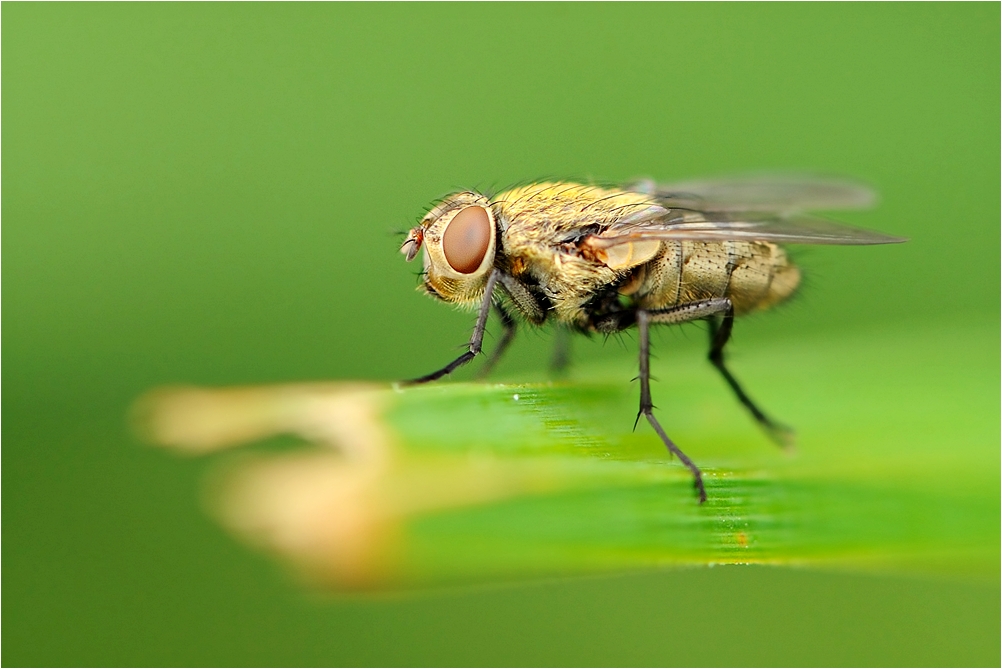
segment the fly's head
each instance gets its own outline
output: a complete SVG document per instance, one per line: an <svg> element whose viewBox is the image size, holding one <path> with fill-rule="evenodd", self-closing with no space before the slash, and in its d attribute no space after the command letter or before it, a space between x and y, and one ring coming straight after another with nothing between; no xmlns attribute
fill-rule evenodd
<svg viewBox="0 0 1002 669"><path fill-rule="evenodd" d="M497 226L494 213L486 196L471 192L462 192L450 196L434 207L408 235L400 250L410 262L423 249L424 279L422 287L425 292L444 301L462 306L472 307L480 303L489 276L494 266L497 242Z"/></svg>

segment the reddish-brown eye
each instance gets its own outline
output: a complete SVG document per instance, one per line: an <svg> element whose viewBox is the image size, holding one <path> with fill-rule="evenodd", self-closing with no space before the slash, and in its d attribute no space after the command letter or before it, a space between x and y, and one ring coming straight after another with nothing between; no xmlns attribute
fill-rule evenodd
<svg viewBox="0 0 1002 669"><path fill-rule="evenodd" d="M470 206L458 213L449 224L443 236L442 246L445 257L450 266L459 273L468 274L475 272L480 266L489 247L491 239L491 221L485 209L478 206Z"/></svg>

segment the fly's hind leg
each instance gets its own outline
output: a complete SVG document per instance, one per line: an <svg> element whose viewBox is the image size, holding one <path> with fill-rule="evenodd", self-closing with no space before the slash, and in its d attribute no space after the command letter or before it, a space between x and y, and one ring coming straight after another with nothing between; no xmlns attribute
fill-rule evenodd
<svg viewBox="0 0 1002 669"><path fill-rule="evenodd" d="M515 336L517 327L515 319L500 305L495 304L495 309L499 315L502 324L503 330L502 334L496 346L488 359L480 369L476 375L478 379L486 378L493 370L503 356L513 340Z"/></svg>
<svg viewBox="0 0 1002 669"><path fill-rule="evenodd" d="M708 357L711 362L722 375L742 405L746 407L758 423L772 440L783 448L791 448L794 444L794 431L790 428L774 421L765 414L745 392L741 386L725 365L723 349L730 338L733 326L734 316L734 308L727 299L728 306L718 324L717 316L712 316L707 319L710 325L710 339L711 345Z"/></svg>

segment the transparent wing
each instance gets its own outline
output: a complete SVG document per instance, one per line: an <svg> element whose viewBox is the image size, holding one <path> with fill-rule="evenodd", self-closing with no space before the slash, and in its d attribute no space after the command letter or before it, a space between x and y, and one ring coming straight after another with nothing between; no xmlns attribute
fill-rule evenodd
<svg viewBox="0 0 1002 669"><path fill-rule="evenodd" d="M892 236L868 230L855 228L821 218L805 215L771 216L760 213L726 213L668 209L656 206L651 206L627 217L591 238L589 242L594 248L605 248L641 240L692 241L716 242L729 241L760 241L795 244L865 245L905 242L906 238Z"/></svg>
<svg viewBox="0 0 1002 669"><path fill-rule="evenodd" d="M624 189L650 196L666 208L721 212L762 212L785 214L814 211L867 208L876 202L876 194L865 185L842 178L788 174L760 174L737 177L663 184L658 184L651 180L639 180L625 185Z"/></svg>

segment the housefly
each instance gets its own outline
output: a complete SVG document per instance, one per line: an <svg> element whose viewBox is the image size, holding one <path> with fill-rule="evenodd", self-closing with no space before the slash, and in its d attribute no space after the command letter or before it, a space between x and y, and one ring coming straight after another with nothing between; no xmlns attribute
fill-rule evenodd
<svg viewBox="0 0 1002 669"><path fill-rule="evenodd" d="M636 327L639 341L640 416L644 416L668 449L691 471L701 504L707 498L700 470L665 433L654 414L650 388L650 327L702 320L710 323L709 359L760 426L779 444L790 443L792 432L766 415L746 393L725 364L724 352L736 316L771 307L789 298L799 286L800 274L782 244L870 245L901 242L905 239L846 226L807 214L811 211L859 208L872 204L873 193L860 185L830 178L769 176L670 184L642 181L611 187L556 181L524 185L493 195L472 191L455 192L438 202L409 233L400 250L410 262L423 250L423 290L435 298L478 312L468 350L441 369L408 382L416 385L441 378L480 355L487 317L493 307L505 329L487 366L497 361L513 339L519 319L536 326L553 320L565 328L582 333L615 333Z"/></svg>

